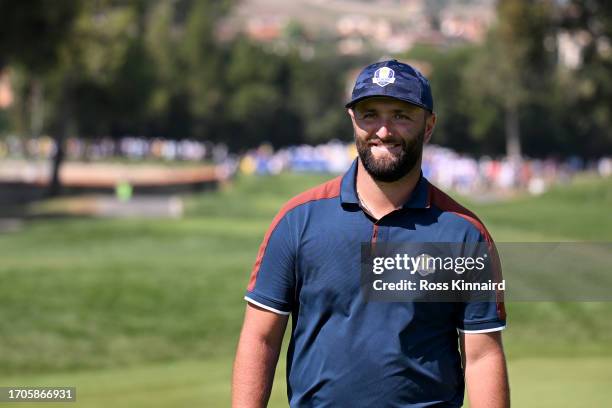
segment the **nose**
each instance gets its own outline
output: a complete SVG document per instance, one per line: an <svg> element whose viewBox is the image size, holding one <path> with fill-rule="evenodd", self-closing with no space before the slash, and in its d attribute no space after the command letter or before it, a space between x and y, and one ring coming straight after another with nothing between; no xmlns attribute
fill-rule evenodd
<svg viewBox="0 0 612 408"><path fill-rule="evenodd" d="M376 134L380 139L384 139L390 136L392 136L392 132L387 121L385 121L377 131Z"/></svg>

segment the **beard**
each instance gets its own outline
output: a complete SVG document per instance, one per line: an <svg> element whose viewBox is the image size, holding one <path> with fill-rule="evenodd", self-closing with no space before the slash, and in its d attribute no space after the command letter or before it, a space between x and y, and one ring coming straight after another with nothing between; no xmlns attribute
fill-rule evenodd
<svg viewBox="0 0 612 408"><path fill-rule="evenodd" d="M361 140L356 137L356 145L359 157L363 165L366 170L374 180L384 182L393 182L399 180L413 170L422 157L423 145L425 130L425 125L412 141L403 140L393 141L401 145L401 150L396 156L378 158L374 157L368 144L368 140ZM378 137L374 136L370 140Z"/></svg>

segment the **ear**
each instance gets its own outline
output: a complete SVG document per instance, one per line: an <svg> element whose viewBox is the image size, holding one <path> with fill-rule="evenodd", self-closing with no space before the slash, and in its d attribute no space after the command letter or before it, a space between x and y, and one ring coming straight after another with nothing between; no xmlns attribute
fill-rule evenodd
<svg viewBox="0 0 612 408"><path fill-rule="evenodd" d="M354 119L354 113L353 108L347 108L347 112L351 119Z"/></svg>
<svg viewBox="0 0 612 408"><path fill-rule="evenodd" d="M427 116L425 124L424 144L429 143L430 140L432 136L435 126L437 118L435 113L431 112Z"/></svg>

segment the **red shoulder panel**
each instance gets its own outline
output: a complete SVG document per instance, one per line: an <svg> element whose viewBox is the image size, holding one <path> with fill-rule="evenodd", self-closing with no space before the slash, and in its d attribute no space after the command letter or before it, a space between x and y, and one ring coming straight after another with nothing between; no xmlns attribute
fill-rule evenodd
<svg viewBox="0 0 612 408"><path fill-rule="evenodd" d="M491 236L481 221L475 214L458 203L446 194L430 183L429 196L429 202L444 211L451 212L467 220L480 231L488 242L492 242Z"/></svg>
<svg viewBox="0 0 612 408"><path fill-rule="evenodd" d="M254 288L261 263L268 243L271 235L278 224L287 213L298 206L311 201L333 198L340 195L342 176L340 176L304 192L289 200L281 209L274 218L265 235L262 243L260 246L254 266L252 270L248 286L249 291Z"/></svg>
<svg viewBox="0 0 612 408"><path fill-rule="evenodd" d="M436 187L430 184L429 195L429 202L444 211L451 212L467 220L478 229L485 238L489 245L489 249L495 266L496 280L501 281L502 277L501 272L501 264L495 244L491 236L485 226L475 214L464 207ZM498 293L497 311L500 319L505 320L506 316L505 307L500 293Z"/></svg>

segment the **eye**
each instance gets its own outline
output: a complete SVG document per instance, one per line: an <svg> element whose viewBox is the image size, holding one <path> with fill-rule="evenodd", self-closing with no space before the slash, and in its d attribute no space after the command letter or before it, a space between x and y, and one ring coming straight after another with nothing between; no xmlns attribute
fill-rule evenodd
<svg viewBox="0 0 612 408"><path fill-rule="evenodd" d="M373 112L364 112L362 116L363 119L374 118L376 117L376 114Z"/></svg>
<svg viewBox="0 0 612 408"><path fill-rule="evenodd" d="M400 113L396 113L394 116L394 119L399 120L410 120L412 119L408 116L404 114Z"/></svg>

